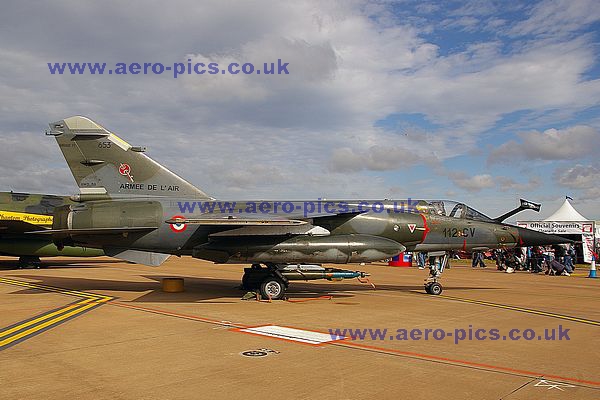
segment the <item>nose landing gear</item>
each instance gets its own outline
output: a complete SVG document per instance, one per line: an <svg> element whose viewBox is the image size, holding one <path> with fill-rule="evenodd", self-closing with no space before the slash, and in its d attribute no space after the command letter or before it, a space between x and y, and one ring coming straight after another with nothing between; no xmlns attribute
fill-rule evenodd
<svg viewBox="0 0 600 400"><path fill-rule="evenodd" d="M439 282L440 277L448 263L449 259L449 254L446 252L429 252L429 275L425 282L424 286L426 293L433 295L439 295L442 293L443 289L442 285Z"/></svg>

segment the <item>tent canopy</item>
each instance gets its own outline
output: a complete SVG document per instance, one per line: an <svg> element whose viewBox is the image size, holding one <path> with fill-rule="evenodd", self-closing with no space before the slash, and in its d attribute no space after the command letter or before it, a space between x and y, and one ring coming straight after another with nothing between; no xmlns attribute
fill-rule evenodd
<svg viewBox="0 0 600 400"><path fill-rule="evenodd" d="M571 204L567 198L565 200L561 207L553 214L549 217L544 220L546 221L590 221L580 214Z"/></svg>

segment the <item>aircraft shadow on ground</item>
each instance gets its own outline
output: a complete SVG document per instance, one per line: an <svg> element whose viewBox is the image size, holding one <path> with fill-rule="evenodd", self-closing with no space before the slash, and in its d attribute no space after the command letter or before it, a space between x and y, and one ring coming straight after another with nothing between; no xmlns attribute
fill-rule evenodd
<svg viewBox="0 0 600 400"><path fill-rule="evenodd" d="M99 268L103 264L123 263L123 260L109 260L89 259L91 260L74 259L73 261L57 260L58 261L46 260L42 260L41 265L41 269L50 268L54 269L73 268L73 267L80 268ZM6 260L0 260L0 270L18 270L17 263L18 265L18 259L8 259ZM34 269L36 268L29 267L27 269Z"/></svg>
<svg viewBox="0 0 600 400"><path fill-rule="evenodd" d="M161 279L167 277L173 277L173 275L141 275L149 281L140 282L123 280L113 280L49 276L36 274L24 275L12 275L15 279L24 278L31 279L40 284L82 291L88 291L120 297L119 292L139 293L139 297L135 298L132 302L163 303L189 303L200 302L223 303L235 303L248 291L240 289L240 280L217 278L185 277L185 291L181 293L166 293L161 291ZM293 282L288 291L288 297L295 299L311 298L321 296L331 295L336 299L353 298L357 292L388 291L407 293L424 292L423 285L377 285L375 290L370 285L351 282L337 283L317 283ZM453 287L452 289L460 290L497 289L488 287ZM16 292L20 294L40 293L35 289L23 289Z"/></svg>

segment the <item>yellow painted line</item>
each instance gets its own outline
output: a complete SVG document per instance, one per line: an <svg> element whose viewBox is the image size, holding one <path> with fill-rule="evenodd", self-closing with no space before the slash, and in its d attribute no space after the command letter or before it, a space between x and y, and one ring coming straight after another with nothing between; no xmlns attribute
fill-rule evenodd
<svg viewBox="0 0 600 400"><path fill-rule="evenodd" d="M96 295L80 292L54 287L47 286L23 281L11 280L13 279L0 278L0 282L30 288L37 289L65 294L68 294L81 297L85 297L89 298L92 297L96 297Z"/></svg>
<svg viewBox="0 0 600 400"><path fill-rule="evenodd" d="M31 289L35 289L83 298L82 300L46 314L32 320L23 322L4 331L0 331L0 338L6 337L0 343L0 350L14 342L26 338L31 337L49 327L59 324L65 320L82 313L92 308L105 303L114 299L114 297L49 286L6 278L0 278L0 283L18 286ZM30 329L22 331L25 327Z"/></svg>
<svg viewBox="0 0 600 400"><path fill-rule="evenodd" d="M11 280L13 279L0 278L0 282L36 289L72 295L80 297L93 298L100 297L104 297L106 296L82 292L66 289L38 284L30 283L30 282Z"/></svg>
<svg viewBox="0 0 600 400"><path fill-rule="evenodd" d="M112 297L103 295L83 292L55 287L38 284L22 281L15 280L6 278L0 278L0 283L4 283L30 288L59 293L81 297L92 299L104 298L108 300L112 300Z"/></svg>
<svg viewBox="0 0 600 400"><path fill-rule="evenodd" d="M40 322L53 317L64 312L74 308L79 307L83 304L83 302L79 302L62 308L55 311L51 313L35 319L16 326L12 328L2 332L0 332L0 338L11 334L29 326L34 325Z"/></svg>
<svg viewBox="0 0 600 400"><path fill-rule="evenodd" d="M583 323L591 325L600 326L600 322L592 320L564 315L555 313L532 309L489 302L485 301L462 298L450 296L442 295L438 295L437 297L458 301L469 303L489 306L504 309L528 313L538 315L545 316L567 320L575 322Z"/></svg>
<svg viewBox="0 0 600 400"><path fill-rule="evenodd" d="M97 304L91 303L82 306L79 308L61 316L45 322L27 330L15 335L1 341L0 342L0 348L9 344L24 337L34 333L45 328L54 324L56 324L65 319L83 312L88 309L96 306Z"/></svg>

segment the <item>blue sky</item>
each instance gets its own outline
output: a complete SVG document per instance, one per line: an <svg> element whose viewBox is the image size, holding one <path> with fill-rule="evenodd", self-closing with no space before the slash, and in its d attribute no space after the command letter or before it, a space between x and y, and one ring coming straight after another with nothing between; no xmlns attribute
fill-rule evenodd
<svg viewBox="0 0 600 400"><path fill-rule="evenodd" d="M448 198L464 201L488 214L499 215L522 197L543 203L541 217L551 214L568 194L586 217L600 219L600 62L600 8L593 0L491 1L337 1L256 2L182 1L166 4L156 1L102 2L62 0L47 4L6 4L0 17L0 117L3 123L0 129L0 189L68 194L78 191L55 144L41 134L47 123L73 115L86 115L133 143L147 145L149 155L218 198ZM289 76L186 76L175 79L165 76L53 76L48 73L46 62L184 62L189 58L197 62L269 62L280 58L291 64Z"/></svg>

